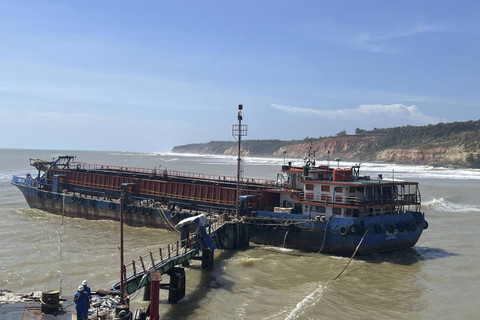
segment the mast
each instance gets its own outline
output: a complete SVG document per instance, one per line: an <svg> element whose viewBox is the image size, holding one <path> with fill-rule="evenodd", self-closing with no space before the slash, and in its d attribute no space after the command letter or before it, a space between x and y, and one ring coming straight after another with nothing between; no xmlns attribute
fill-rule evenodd
<svg viewBox="0 0 480 320"><path fill-rule="evenodd" d="M242 114L243 106L241 103L238 107L238 114L237 118L239 123L232 126L232 134L234 138L238 140L238 146L237 169L237 173L236 196L236 218L239 219L240 203L240 193L241 159L241 140L242 136L247 136L247 126L242 124L243 116Z"/></svg>

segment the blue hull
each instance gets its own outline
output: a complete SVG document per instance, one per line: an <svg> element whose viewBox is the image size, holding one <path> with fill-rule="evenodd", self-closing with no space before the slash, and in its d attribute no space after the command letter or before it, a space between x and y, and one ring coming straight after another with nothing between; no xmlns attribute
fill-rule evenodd
<svg viewBox="0 0 480 320"><path fill-rule="evenodd" d="M319 222L306 221L309 216L297 215L296 219L292 220L290 215L266 211L256 211L256 217L246 221L250 224L250 240L256 243L297 249L305 251L349 255L353 253L363 237L362 243L358 250L357 254L363 255L372 253L398 250L412 247L416 244L423 231L428 225L425 220L423 212L406 212L397 214L354 218L334 217L331 221Z"/></svg>
<svg viewBox="0 0 480 320"><path fill-rule="evenodd" d="M98 220L102 219L120 221L120 203L118 200L82 195L67 193L69 194L58 193L50 191L38 190L37 180L14 176L11 183L17 187L22 193L31 208L40 209L55 214L73 217ZM144 206L125 206L123 218L126 224L134 226L143 226L166 229L171 229L171 227L185 217L185 215L166 210L164 211L149 204Z"/></svg>

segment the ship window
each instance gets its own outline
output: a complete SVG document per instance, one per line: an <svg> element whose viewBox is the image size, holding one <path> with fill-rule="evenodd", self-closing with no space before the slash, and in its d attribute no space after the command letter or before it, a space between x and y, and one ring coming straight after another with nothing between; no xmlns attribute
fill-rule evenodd
<svg viewBox="0 0 480 320"><path fill-rule="evenodd" d="M312 184L306 184L305 187L306 190L314 190L314 185Z"/></svg>
<svg viewBox="0 0 480 320"><path fill-rule="evenodd" d="M326 207L324 206L317 206L317 212L320 213L326 213Z"/></svg>
<svg viewBox="0 0 480 320"><path fill-rule="evenodd" d="M340 208L335 207L331 209L333 209L333 214L336 215L341 215L341 208Z"/></svg>
<svg viewBox="0 0 480 320"><path fill-rule="evenodd" d="M322 185L321 187L321 191L326 192L330 192L330 186L326 185Z"/></svg>

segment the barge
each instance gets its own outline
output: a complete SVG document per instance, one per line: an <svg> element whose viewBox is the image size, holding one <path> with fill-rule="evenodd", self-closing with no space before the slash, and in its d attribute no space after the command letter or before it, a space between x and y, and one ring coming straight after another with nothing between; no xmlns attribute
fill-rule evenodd
<svg viewBox="0 0 480 320"><path fill-rule="evenodd" d="M248 228L250 242L317 252L347 255L358 249L358 254L368 254L413 247L428 226L421 208L421 197L417 182L384 180L381 175L375 178L360 175L360 166L356 165L350 168L333 168L323 165L316 165L314 158L309 157L302 165L284 164L275 180L250 179L185 172L91 164L77 162L75 157L66 155L50 161L31 159L31 163L38 171L36 178L29 174L24 177L13 176L11 183L20 189L30 207L65 216L92 219L120 220L120 214L123 209L123 221L129 225L171 229L182 219L202 213L208 217L239 218Z"/></svg>

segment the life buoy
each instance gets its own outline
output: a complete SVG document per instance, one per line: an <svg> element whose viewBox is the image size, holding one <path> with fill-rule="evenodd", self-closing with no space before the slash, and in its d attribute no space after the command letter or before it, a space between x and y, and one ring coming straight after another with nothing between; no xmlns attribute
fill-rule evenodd
<svg viewBox="0 0 480 320"><path fill-rule="evenodd" d="M374 227L374 229L377 234L381 234L383 231L382 227L378 224L375 224Z"/></svg>
<svg viewBox="0 0 480 320"><path fill-rule="evenodd" d="M339 229L339 234L343 236L344 236L348 233L348 229L350 229L346 226L341 226Z"/></svg>
<svg viewBox="0 0 480 320"><path fill-rule="evenodd" d="M113 202L110 202L108 206L109 209L112 210L113 210L115 206Z"/></svg>

